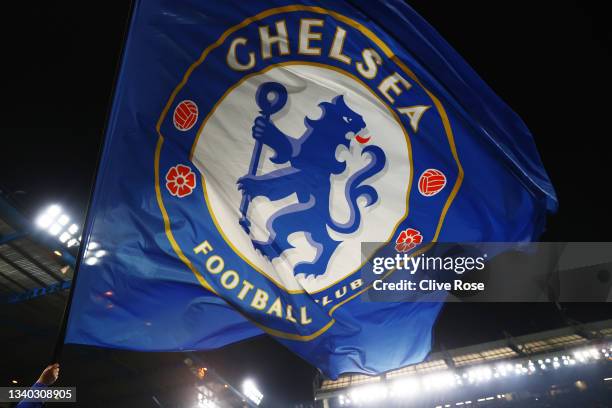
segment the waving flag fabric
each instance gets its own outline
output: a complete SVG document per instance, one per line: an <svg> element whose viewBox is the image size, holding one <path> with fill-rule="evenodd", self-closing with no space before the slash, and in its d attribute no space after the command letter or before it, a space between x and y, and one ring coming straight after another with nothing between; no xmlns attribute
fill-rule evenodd
<svg viewBox="0 0 612 408"><path fill-rule="evenodd" d="M359 296L370 289L361 278L361 242L390 242L409 249L435 241L530 241L542 232L547 211L556 209L556 198L528 129L439 35L405 3L397 1L146 1L136 2L125 47L84 240L87 249L80 265L66 342L139 350L179 350L210 349L266 332L333 378L344 372L377 373L424 359L430 349L432 328L441 303L365 303Z"/></svg>

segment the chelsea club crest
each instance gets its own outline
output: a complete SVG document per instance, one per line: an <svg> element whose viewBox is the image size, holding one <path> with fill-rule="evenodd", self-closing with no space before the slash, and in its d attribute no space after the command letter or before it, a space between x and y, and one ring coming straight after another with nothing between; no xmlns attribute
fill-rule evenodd
<svg viewBox="0 0 612 408"><path fill-rule="evenodd" d="M371 254L362 254L361 242L390 243L403 252L437 240L463 175L453 139L452 128L442 104L420 81L409 66L412 60L359 21L331 10L306 6L287 6L262 12L228 29L201 54L178 83L159 119L155 160L157 200L164 220L168 245L206 288L220 295L270 333L287 339L308 340L317 337L334 323L333 314L367 289L358 273Z"/></svg>

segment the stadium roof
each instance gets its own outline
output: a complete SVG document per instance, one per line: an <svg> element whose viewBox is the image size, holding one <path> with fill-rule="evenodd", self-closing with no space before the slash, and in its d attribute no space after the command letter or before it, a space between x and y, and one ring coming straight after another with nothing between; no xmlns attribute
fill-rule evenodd
<svg viewBox="0 0 612 408"><path fill-rule="evenodd" d="M72 277L72 271L59 249L51 249L43 245L26 232L19 231L0 218L0 298L7 302L13 302L26 297L41 295L49 288L56 287L62 289L68 288ZM59 295L51 297L51 301L57 306L61 306L65 303L60 290Z"/></svg>
<svg viewBox="0 0 612 408"><path fill-rule="evenodd" d="M445 371L450 369L470 367L505 360L526 360L544 354L572 349L585 345L595 340L612 340L612 320L606 320L577 326L545 331L538 333L515 337L510 337L504 340L496 341L440 352L432 353L425 361L388 372L380 376L350 375L343 376L336 380L322 380L315 392L315 399L323 399L338 395L352 387L421 374Z"/></svg>

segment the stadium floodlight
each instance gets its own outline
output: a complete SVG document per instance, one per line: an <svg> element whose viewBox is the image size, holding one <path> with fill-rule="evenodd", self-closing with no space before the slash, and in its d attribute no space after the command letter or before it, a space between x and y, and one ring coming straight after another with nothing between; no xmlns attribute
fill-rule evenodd
<svg viewBox="0 0 612 408"><path fill-rule="evenodd" d="M393 381L390 386L389 395L394 398L403 398L412 395L416 395L420 388L420 381L416 378L406 378Z"/></svg>
<svg viewBox="0 0 612 408"><path fill-rule="evenodd" d="M423 377L422 380L423 386L427 389L438 389L449 388L453 387L457 384L455 375L449 371L438 373L429 374Z"/></svg>
<svg viewBox="0 0 612 408"><path fill-rule="evenodd" d="M58 217L57 222L62 226L66 226L68 223L70 219L67 215L63 214L62 214Z"/></svg>
<svg viewBox="0 0 612 408"><path fill-rule="evenodd" d="M257 387L255 383L252 379L246 379L242 385L242 390L244 395L251 401L256 405L260 404L263 398L263 394L261 392Z"/></svg>
<svg viewBox="0 0 612 408"><path fill-rule="evenodd" d="M213 395L209 392L205 394L199 391L197 395L198 401L194 408L220 408L220 406L211 399Z"/></svg>
<svg viewBox="0 0 612 408"><path fill-rule="evenodd" d="M80 239L77 235L79 229L78 225L74 223L70 224L70 217L64 213L62 207L56 204L54 204L49 206L37 217L35 222L38 228L46 231L51 235L57 237L60 242L68 247L79 245Z"/></svg>
<svg viewBox="0 0 612 408"><path fill-rule="evenodd" d="M423 394L434 394L470 384L479 385L494 379L498 381L507 376L513 374L518 376L531 375L539 371L543 373L553 370L563 370L570 369L579 362L587 364L596 363L612 351L607 343L605 347L600 349L593 347L573 350L572 355L561 354L544 356L542 359L522 361L501 361L494 366L482 365L473 366L463 370L442 370L424 375L414 374L388 382L384 381L380 383L358 386L354 388L349 388L346 393L338 396L339 405L349 407L367 405L384 399L407 400ZM474 402L470 400L453 402L452 406L471 406ZM494 400L493 396L484 396L474 401L479 403ZM497 394L497 399L506 399L505 394ZM606 377L603 381L612 381L612 377ZM443 408L450 408L452 404L444 404ZM579 381L576 386L583 386Z"/></svg>
<svg viewBox="0 0 612 408"><path fill-rule="evenodd" d="M477 367L473 369L468 370L468 377L471 383L476 382L482 382L487 381L491 379L493 375L491 368L486 366L480 366L482 367Z"/></svg>
<svg viewBox="0 0 612 408"><path fill-rule="evenodd" d="M56 236L58 235L62 228L61 227L58 223L54 223L49 227L48 231L51 235Z"/></svg>
<svg viewBox="0 0 612 408"><path fill-rule="evenodd" d="M381 400L387 398L388 394L388 390L386 386L382 384L374 384L370 385L367 385L356 388L349 393L349 396L352 401L358 403L368 403Z"/></svg>

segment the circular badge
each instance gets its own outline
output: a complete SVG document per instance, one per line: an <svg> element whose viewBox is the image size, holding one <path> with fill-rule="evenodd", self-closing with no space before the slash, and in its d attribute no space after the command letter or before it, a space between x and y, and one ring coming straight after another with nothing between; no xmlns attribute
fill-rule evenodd
<svg viewBox="0 0 612 408"><path fill-rule="evenodd" d="M374 93L348 73L329 67L304 63L288 63L250 77L231 90L218 104L214 112L203 125L192 155L193 163L203 176L207 205L220 231L240 257L290 290L306 289L316 291L342 279L360 267L361 242L387 242L393 238L395 226L406 217L408 189L412 171L407 134L394 112ZM287 91L287 102L281 110L266 119L261 115L256 96L258 88L267 83L281 84ZM263 144L256 174L249 174L249 168L258 139L253 137L254 127L263 134ZM298 144L301 138L300 153L283 163L281 143ZM245 214L251 227L247 232L240 221L242 216L236 206L245 194L251 202ZM372 161L377 161L380 168L364 171ZM361 187L375 192L376 196L358 193ZM227 154L219 154L222 148L231 150L231 166ZM357 177L368 179L367 183L357 183ZM358 140L367 134L368 143ZM239 116L235 115L237 109L243 113ZM267 141L267 137L280 139Z"/></svg>
<svg viewBox="0 0 612 408"><path fill-rule="evenodd" d="M368 28L350 17L318 7L286 6L262 12L229 29L204 50L174 90L161 115L155 162L157 199L164 221L169 247L207 289L219 295L273 335L296 340L312 340L334 324L333 314L368 289L359 273L382 246L401 252L412 252L437 239L450 206L463 178L448 117L441 103L422 84L406 62ZM203 118L196 131L185 132L195 127L200 112Z"/></svg>

